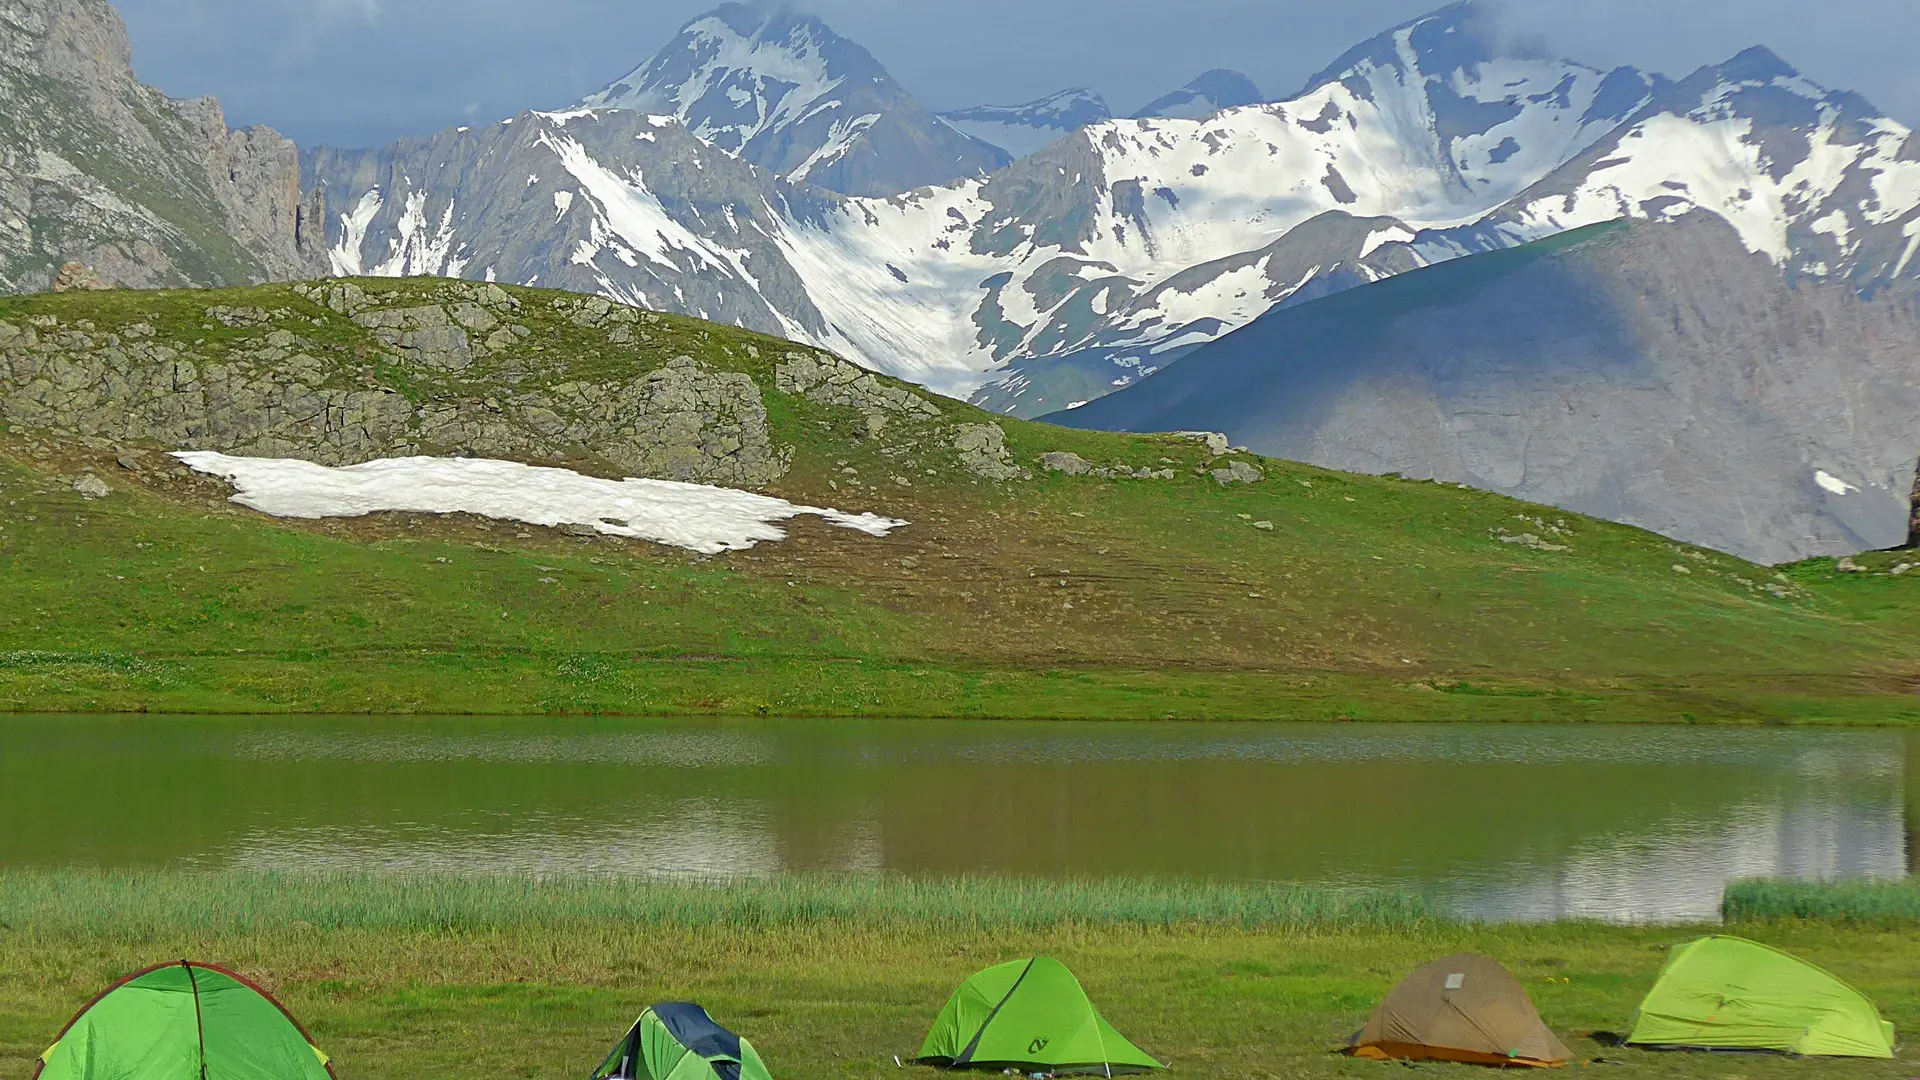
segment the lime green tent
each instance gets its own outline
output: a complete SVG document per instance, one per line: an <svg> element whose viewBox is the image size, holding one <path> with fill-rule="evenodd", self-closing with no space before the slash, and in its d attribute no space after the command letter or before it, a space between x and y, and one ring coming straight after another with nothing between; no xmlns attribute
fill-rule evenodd
<svg viewBox="0 0 1920 1080"><path fill-rule="evenodd" d="M1024 1071L1123 1073L1164 1067L1123 1037L1097 1013L1076 978L1064 965L1048 957L999 964L973 975L954 993L935 1021L916 1060L920 1063L949 1067L1018 1068Z"/></svg>
<svg viewBox="0 0 1920 1080"><path fill-rule="evenodd" d="M716 1080L771 1080L768 1070L749 1042L716 1023L700 1005L682 1002L659 1003L646 1009L593 1075L592 1080Z"/></svg>
<svg viewBox="0 0 1920 1080"><path fill-rule="evenodd" d="M327 1060L287 1011L264 990L240 976L219 967L181 960L149 968L121 979L83 1008L42 1056L35 1080L331 1080Z"/></svg>
<svg viewBox="0 0 1920 1080"><path fill-rule="evenodd" d="M1643 1002L1627 1043L1635 1045L1714 1049L1770 1050L1805 1055L1892 1058L1893 1029L1863 995L1814 965L1755 942L1728 936L1711 936L1675 947L1656 983Z"/></svg>

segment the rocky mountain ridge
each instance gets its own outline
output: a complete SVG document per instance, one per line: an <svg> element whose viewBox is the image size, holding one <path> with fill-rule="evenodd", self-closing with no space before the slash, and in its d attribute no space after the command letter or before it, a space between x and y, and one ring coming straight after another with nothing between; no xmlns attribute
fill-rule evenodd
<svg viewBox="0 0 1920 1080"><path fill-rule="evenodd" d="M1216 429L1264 454L1345 470L1465 484L1629 524L1768 564L1899 546L1909 540L1920 451L1920 289L1903 282L1866 299L1844 281L1788 280L1765 254L1749 251L1737 229L1714 215L1688 214L1675 221L1594 226L1524 247L1465 258L1268 315L1135 386L1050 420L1073 426L1126 431Z"/></svg>
<svg viewBox="0 0 1920 1080"><path fill-rule="evenodd" d="M0 0L0 179L0 292L35 291L49 287L65 263L86 264L102 283L136 286L220 285L317 274L324 270L322 204L302 197L295 146L266 127L231 132L213 99L173 100L139 83L133 74L131 46L122 20L106 0Z"/></svg>
<svg viewBox="0 0 1920 1080"><path fill-rule="evenodd" d="M1083 87L1074 87L1018 105L1008 106L983 105L939 114L941 120L971 137L1000 149L1012 160L1028 156L1088 126L1111 119L1113 115L1106 101L1098 93Z"/></svg>
<svg viewBox="0 0 1920 1080"><path fill-rule="evenodd" d="M1180 89L1156 99L1134 114L1135 118L1169 118L1202 119L1224 110L1263 103L1268 99L1250 77L1239 72L1226 69L1213 69L1203 73Z"/></svg>

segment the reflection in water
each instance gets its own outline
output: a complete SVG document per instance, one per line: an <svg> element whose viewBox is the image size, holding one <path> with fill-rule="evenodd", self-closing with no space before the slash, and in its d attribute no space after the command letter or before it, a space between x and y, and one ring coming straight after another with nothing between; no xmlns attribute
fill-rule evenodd
<svg viewBox="0 0 1920 1080"><path fill-rule="evenodd" d="M1866 804L1815 799L1785 805L1749 804L1736 807L1722 821L1675 821L1656 831L1598 839L1578 846L1558 867L1533 868L1520 882L1476 881L1470 888L1450 887L1443 891L1457 911L1476 918L1526 921L1565 918L1611 921L1710 921L1716 918L1726 882L1743 877L1794 877L1821 879L1856 876L1897 877L1907 873L1903 812L1897 801Z"/></svg>
<svg viewBox="0 0 1920 1080"><path fill-rule="evenodd" d="M631 824L531 820L512 832L449 832L441 828L406 825L378 828L326 828L256 833L239 839L217 865L262 870L293 867L364 872L519 873L542 875L587 874L712 881L770 877L790 869L876 874L886 869L874 823L851 821L844 831L838 854L803 867L787 866L781 855L778 833L763 806L733 806L689 798L661 819Z"/></svg>
<svg viewBox="0 0 1920 1080"><path fill-rule="evenodd" d="M1908 762L1920 760L1920 737L1886 732L1475 726L532 721L203 720L0 718L0 864L223 867L619 874L708 880L792 871L1178 876L1403 885L1425 890L1477 918L1710 919L1731 876L1903 875L1908 869Z"/></svg>

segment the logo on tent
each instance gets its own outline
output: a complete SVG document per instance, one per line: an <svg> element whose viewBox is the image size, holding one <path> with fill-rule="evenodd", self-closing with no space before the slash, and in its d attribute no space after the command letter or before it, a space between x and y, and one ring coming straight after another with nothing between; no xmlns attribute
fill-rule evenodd
<svg viewBox="0 0 1920 1080"><path fill-rule="evenodd" d="M1047 1046L1050 1040L1045 1037L1037 1037L1028 1045L1028 1052L1031 1054L1037 1054Z"/></svg>

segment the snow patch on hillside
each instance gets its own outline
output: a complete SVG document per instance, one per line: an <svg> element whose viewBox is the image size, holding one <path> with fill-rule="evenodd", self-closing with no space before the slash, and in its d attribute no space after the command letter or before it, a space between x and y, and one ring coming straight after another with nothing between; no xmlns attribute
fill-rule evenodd
<svg viewBox="0 0 1920 1080"><path fill-rule="evenodd" d="M299 460L238 457L212 452L179 452L172 455L196 471L226 479L236 486L233 502L275 517L303 519L358 517L381 512L462 513L549 527L584 525L606 535L637 538L708 554L749 548L760 542L785 540L786 532L772 523L804 515L817 516L834 525L882 538L908 521L793 504L785 500L734 489L655 479L604 480L565 470L488 459L416 457L378 460L338 469Z"/></svg>

